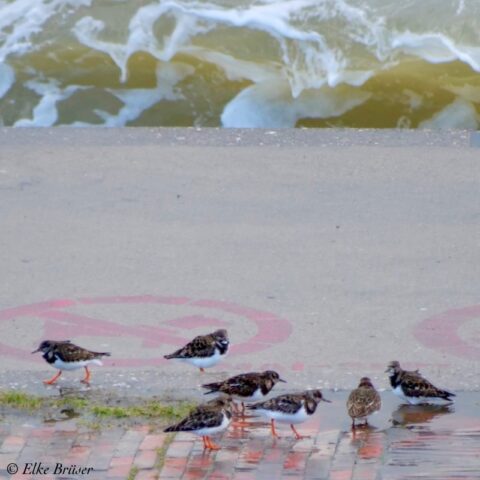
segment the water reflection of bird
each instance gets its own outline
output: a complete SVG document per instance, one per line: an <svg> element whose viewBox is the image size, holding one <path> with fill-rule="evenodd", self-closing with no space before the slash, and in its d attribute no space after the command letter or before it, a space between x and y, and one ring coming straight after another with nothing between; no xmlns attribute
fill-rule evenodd
<svg viewBox="0 0 480 480"><path fill-rule="evenodd" d="M363 429L352 429L351 438L351 445L356 448L358 457L365 460L373 459L377 459L382 456L384 445L384 432L378 431L367 424Z"/></svg>
<svg viewBox="0 0 480 480"><path fill-rule="evenodd" d="M415 424L430 423L435 417L455 412L453 404L443 405L410 405L402 404L392 414L392 421L393 425L404 425Z"/></svg>

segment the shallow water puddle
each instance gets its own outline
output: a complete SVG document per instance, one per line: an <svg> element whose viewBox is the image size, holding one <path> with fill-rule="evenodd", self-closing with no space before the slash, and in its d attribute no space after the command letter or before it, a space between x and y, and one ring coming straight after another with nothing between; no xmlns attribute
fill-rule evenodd
<svg viewBox="0 0 480 480"><path fill-rule="evenodd" d="M93 429L86 420L65 412L54 415L38 413L26 416L5 412L0 429L0 472L13 461L20 465L37 461L52 464L57 461L96 468L87 478L91 480L108 476L127 478L131 468L138 466L145 475L157 475L161 478L212 478L235 479L291 478L337 480L405 480L411 479L454 480L471 480L480 478L480 393L458 392L456 404L445 406L404 406L389 392L382 392L382 410L370 419L370 425L352 430L345 405L348 392L325 392L332 404L321 404L313 418L297 427L298 432L308 437L297 441L288 425L278 425L279 439L272 439L269 424L258 418L247 417L244 422L234 422L222 437L214 440L223 448L217 452L204 452L201 439L187 432L176 435L171 444L158 423L139 418L133 422L98 422ZM158 471L158 448L163 448L164 460L162 470Z"/></svg>

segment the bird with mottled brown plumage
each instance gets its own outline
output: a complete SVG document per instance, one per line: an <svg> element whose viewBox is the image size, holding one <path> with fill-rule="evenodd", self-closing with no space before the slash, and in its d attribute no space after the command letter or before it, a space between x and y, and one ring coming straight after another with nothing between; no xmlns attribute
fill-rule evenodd
<svg viewBox="0 0 480 480"><path fill-rule="evenodd" d="M231 396L235 399L241 401L243 414L244 410L244 402L253 402L263 400L278 382L285 382L276 371L268 370L262 372L251 372L237 375L229 378L223 381L205 384L201 387L208 390L205 394L218 393Z"/></svg>
<svg viewBox="0 0 480 480"><path fill-rule="evenodd" d="M247 409L254 411L265 417L269 418L271 422L271 432L274 437L278 438L275 427L275 421L289 424L297 439L305 438L295 430L294 424L302 423L315 413L318 405L321 401L331 403L331 401L324 398L320 390L316 389L314 390L308 390L300 393L280 395L269 400L248 405Z"/></svg>
<svg viewBox="0 0 480 480"><path fill-rule="evenodd" d="M220 397L212 400L206 403L197 406L182 420L178 423L165 429L164 432L190 432L202 437L204 449L216 450L221 448L212 442L210 435L221 432L229 426L232 417L231 406L231 397Z"/></svg>
<svg viewBox="0 0 480 480"><path fill-rule="evenodd" d="M92 364L102 365L101 356L110 356L110 352L99 352L91 351L74 344L69 340L59 341L49 340L45 340L31 353L42 352L43 357L47 363L60 371L52 378L44 381L45 384L50 385L54 384L63 371L75 370L84 367L86 374L82 382L89 385L91 374L88 367Z"/></svg>
<svg viewBox="0 0 480 480"><path fill-rule="evenodd" d="M364 421L366 426L368 423L368 417L379 410L381 407L381 397L374 387L369 377L362 377L359 383L359 386L350 393L347 402L347 410L349 415L352 419L352 428L356 427L355 420Z"/></svg>
<svg viewBox="0 0 480 480"><path fill-rule="evenodd" d="M205 368L211 367L217 364L228 353L229 343L228 332L224 329L220 329L206 335L199 335L183 347L170 354L164 356L165 359L176 359L198 367L202 373Z"/></svg>
<svg viewBox="0 0 480 480"><path fill-rule="evenodd" d="M398 361L391 361L386 370L388 374L393 393L409 403L413 405L442 403L446 402L453 403L455 394L447 390L438 388L420 374L419 370L409 371L403 369Z"/></svg>

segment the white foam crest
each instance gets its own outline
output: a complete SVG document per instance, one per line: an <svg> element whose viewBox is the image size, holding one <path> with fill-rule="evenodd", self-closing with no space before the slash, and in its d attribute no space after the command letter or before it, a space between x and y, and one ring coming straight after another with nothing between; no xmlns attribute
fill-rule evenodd
<svg viewBox="0 0 480 480"><path fill-rule="evenodd" d="M205 32L204 28L199 27L194 17L181 16L182 8L175 2L164 2L164 3L149 5L141 7L132 18L129 24L129 35L125 44L100 40L99 36L105 28L105 22L89 17L84 17L75 24L73 31L79 41L90 48L103 52L109 55L121 71L120 81L125 82L128 76L127 62L131 55L139 51L145 51L161 61L168 61L181 50L181 46L187 43L192 36ZM176 19L176 26L169 38L164 39L164 47L159 43L153 31L155 23L163 16L171 13Z"/></svg>
<svg viewBox="0 0 480 480"><path fill-rule="evenodd" d="M0 2L0 63L11 54L20 55L32 49L31 37L42 30L44 23L66 6L77 8L84 6L90 6L91 0L17 0L10 2Z"/></svg>
<svg viewBox="0 0 480 480"><path fill-rule="evenodd" d="M197 16L191 14L177 2L165 2L160 4L145 6L139 9L130 22L129 29L128 52L132 53L140 49L144 49L160 60L165 61L169 61L193 36L205 33L215 26L213 24L209 27L199 25ZM164 15L170 15L174 17L176 21L175 27L170 37L163 37L164 44L163 48L156 40L153 31L154 24ZM205 8L204 4L197 8ZM189 8L194 11L193 7Z"/></svg>
<svg viewBox="0 0 480 480"><path fill-rule="evenodd" d="M149 6L140 9L130 23L131 38L134 31L142 31L142 36L145 36L145 27L150 21L150 29L148 36L153 36L152 27L152 18L157 18L168 11L173 11L177 19L177 25L174 32L165 44L163 51L148 50L160 60L169 60L175 53L187 51L186 41L194 34L203 33L218 25L259 30L267 33L276 38L282 48L284 77L291 83L293 93L295 97L305 88L319 88L326 83L331 86L335 86L344 79L341 73L344 61L341 52L335 52L327 46L324 37L318 32L296 28L291 22L293 15L303 9L318 5L318 0L290 0L266 5L251 5L247 8L225 9L207 4L190 3L186 6L175 2L167 2L156 7ZM297 75L296 63L290 52L290 44L293 40L299 47L299 54L306 69L303 75ZM211 25L200 30L200 21ZM188 21L179 15L181 13L189 17Z"/></svg>
<svg viewBox="0 0 480 480"><path fill-rule="evenodd" d="M290 87L286 81L277 80L276 82L267 82L251 86L245 89L226 105L221 117L222 125L226 127L241 128L283 128L294 127L297 121L302 118L327 118L339 116L368 100L371 94L349 86L343 85L333 89L327 87L317 90L304 91L299 97L295 98L291 95Z"/></svg>
<svg viewBox="0 0 480 480"><path fill-rule="evenodd" d="M299 30L289 23L290 16L294 13L317 4L317 0L288 0L265 5L261 4L248 5L248 8L223 8L217 5L203 2L179 1L167 1L157 5L150 5L140 8L131 21L131 30L143 25L149 25L149 29L161 15L171 13L177 16L181 14L188 15L198 20L237 27L247 27L269 32L275 36L300 40L315 40L323 37L316 32Z"/></svg>
<svg viewBox="0 0 480 480"><path fill-rule="evenodd" d="M424 121L419 124L419 128L430 129L468 129L477 130L480 124L480 116L477 112L474 105L470 102L462 98L458 98L453 102L427 120Z"/></svg>
<svg viewBox="0 0 480 480"><path fill-rule="evenodd" d="M15 81L15 73L12 67L4 63L0 63L0 99L7 93Z"/></svg>
<svg viewBox="0 0 480 480"><path fill-rule="evenodd" d="M46 81L40 81L32 80L25 83L25 86L32 90L41 97L39 102L33 110L33 117L30 119L20 119L15 122L14 126L19 127L48 127L53 126L57 122L58 116L57 103L68 98L77 91L84 88L79 86L73 85L68 86L64 89L59 88L57 84L54 80Z"/></svg>
<svg viewBox="0 0 480 480"><path fill-rule="evenodd" d="M195 47L190 44L190 39L220 26L251 29L263 31L277 40L283 53L281 67L277 72L290 83L293 96L298 96L303 90L311 88L320 88L325 85L334 87L342 83L353 85L362 85L374 74L374 70L350 68L350 60L341 48L331 47L321 32L306 28L304 20L311 18L327 21L339 17L349 26L344 35L368 46L374 45L379 50L385 50L386 38L383 18L377 16L364 6L356 7L343 0L288 0L284 1L266 2L234 8L222 7L208 3L172 1L141 7L129 23L129 36L126 57L122 62L122 80L126 78L126 62L129 55L139 50L145 50L160 60L168 61L177 53L195 54ZM175 18L176 24L173 33L160 44L155 38L153 29L155 24L164 14ZM203 49L201 58L222 59L221 55L207 54Z"/></svg>
<svg viewBox="0 0 480 480"><path fill-rule="evenodd" d="M318 87L326 83L332 86L336 85L341 77L342 59L337 59L337 55L342 55L328 48L322 35L314 31L305 31L295 27L289 22L291 13L315 4L315 0L289 0L289 1L268 5L253 5L246 9L221 8L207 3L187 2L183 4L174 0L141 7L132 18L129 25L129 35L126 44L121 44L99 40L99 35L106 25L101 21L87 16L76 23L74 31L79 41L90 47L109 54L121 71L121 80L125 81L127 77L127 66L128 58L137 51L145 51L160 60L167 61L177 54L191 49L190 40L193 36L202 34L221 25L233 27L244 27L264 31L278 40L284 52L284 68L289 69L290 62L287 41L291 40L301 44L307 42L305 49L314 49L309 55L309 63L314 61L316 65L315 69L321 71L322 75L314 75L318 83L306 85ZM176 23L171 35L163 40L163 45L155 38L154 25L164 15L174 16ZM294 90L295 96L305 85L305 79L311 78L311 70L302 77L302 86ZM294 78L296 73L291 71L285 78Z"/></svg>
<svg viewBox="0 0 480 480"><path fill-rule="evenodd" d="M476 47L463 45L458 45L451 39L445 35L440 33L426 33L420 34L407 31L406 32L394 34L391 41L391 47L404 53L412 55L423 59L431 63L441 63L450 62L458 59L467 64L476 71L480 73L480 47Z"/></svg>
<svg viewBox="0 0 480 480"><path fill-rule="evenodd" d="M109 92L120 100L124 105L115 115L104 111L98 110L94 111L98 116L104 120L104 126L111 127L121 127L136 119L146 110L160 101L165 100L175 101L184 97L181 93L175 90L175 86L184 78L193 73L193 67L183 64L162 64L157 70L157 87L154 89L132 89L124 90L108 89Z"/></svg>
<svg viewBox="0 0 480 480"><path fill-rule="evenodd" d="M256 83L271 80L275 80L279 78L283 78L284 74L280 65L273 62L260 64L253 61L240 60L230 55L200 47L186 47L183 52L191 55L198 59L214 64L221 68L224 72L227 78L232 81L237 81L246 79Z"/></svg>
<svg viewBox="0 0 480 480"><path fill-rule="evenodd" d="M109 127L120 127L137 118L146 110L160 101L165 100L175 101L183 98L182 94L175 89L176 85L187 76L193 74L193 67L185 64L177 63L175 64L161 64L157 70L157 87L152 89L107 89L107 91L116 97L124 104L117 113L111 114L102 110L95 110L96 114L104 121L103 125ZM70 85L62 90L54 80L42 81L35 81L31 80L25 85L41 97L33 111L33 115L31 119L24 118L17 121L13 126L20 127L49 127L55 125L58 120L58 113L57 106L59 102L67 99L79 90L84 90L89 87ZM90 123L77 121L70 125L74 126L88 126Z"/></svg>
<svg viewBox="0 0 480 480"><path fill-rule="evenodd" d="M121 72L121 77L122 81L125 81L127 77L127 63L129 56L127 52L127 45L99 40L99 34L105 29L105 24L102 20L97 20L87 15L77 22L73 30L78 40L85 45L91 48L108 54L119 68Z"/></svg>

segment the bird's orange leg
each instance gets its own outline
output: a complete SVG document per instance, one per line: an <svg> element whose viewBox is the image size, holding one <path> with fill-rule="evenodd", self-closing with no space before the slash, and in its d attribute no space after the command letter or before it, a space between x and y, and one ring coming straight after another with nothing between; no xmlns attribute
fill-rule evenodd
<svg viewBox="0 0 480 480"><path fill-rule="evenodd" d="M209 448L211 450L220 450L221 448L221 447L213 443L210 437L206 437L208 445L207 448Z"/></svg>
<svg viewBox="0 0 480 480"><path fill-rule="evenodd" d="M43 383L47 385L51 385L54 384L57 379L61 376L62 372L61 369L59 372L50 379L48 380L44 380Z"/></svg>
<svg viewBox="0 0 480 480"><path fill-rule="evenodd" d="M244 417L238 417L238 420L236 417L232 422L232 427L234 428L238 428L251 427L252 425L251 423L246 421Z"/></svg>
<svg viewBox="0 0 480 480"><path fill-rule="evenodd" d="M90 384L90 380L91 374L88 368L89 367L84 367L86 372L85 377L80 382L88 385Z"/></svg>
<svg viewBox="0 0 480 480"><path fill-rule="evenodd" d="M307 436L303 436L298 433L293 424L290 425L292 430L295 434L296 439L299 440L305 438L310 438Z"/></svg>
<svg viewBox="0 0 480 480"><path fill-rule="evenodd" d="M200 373L204 373L205 371L205 369L201 367L200 368Z"/></svg>
<svg viewBox="0 0 480 480"><path fill-rule="evenodd" d="M251 426L251 424L250 423L246 421L245 409L245 405L244 402L241 402L242 407L240 408L237 403L233 402L234 408L234 412L236 417L239 417L239 419L234 419L232 425L234 428L237 427L244 427Z"/></svg>
<svg viewBox="0 0 480 480"><path fill-rule="evenodd" d="M275 426L274 419L271 419L271 430L272 436L276 438L280 438L275 429Z"/></svg>
<svg viewBox="0 0 480 480"><path fill-rule="evenodd" d="M204 436L202 436L203 443L204 449L208 449L209 448L207 440L208 437Z"/></svg>

